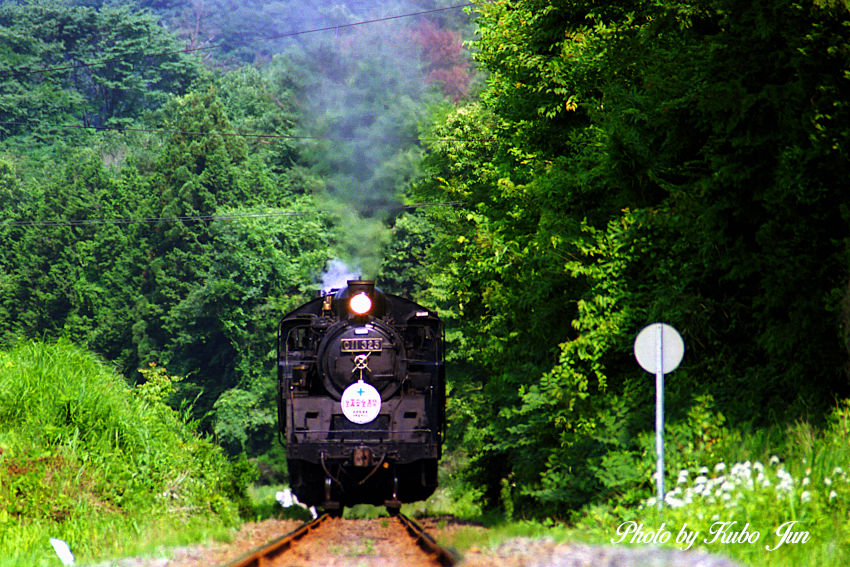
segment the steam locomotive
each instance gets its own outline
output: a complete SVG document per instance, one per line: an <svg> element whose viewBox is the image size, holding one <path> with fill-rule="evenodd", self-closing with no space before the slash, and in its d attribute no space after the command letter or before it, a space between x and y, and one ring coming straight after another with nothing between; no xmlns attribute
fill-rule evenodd
<svg viewBox="0 0 850 567"><path fill-rule="evenodd" d="M326 293L283 316L278 329L278 424L280 439L286 448L291 490L302 503L319 507L331 513L340 513L344 507L362 503L384 506L393 514L398 511L402 503L423 500L432 494L437 485L437 464L440 457L445 425L445 379L442 324L437 314L410 300L381 291L372 280L349 280L346 287Z"/></svg>

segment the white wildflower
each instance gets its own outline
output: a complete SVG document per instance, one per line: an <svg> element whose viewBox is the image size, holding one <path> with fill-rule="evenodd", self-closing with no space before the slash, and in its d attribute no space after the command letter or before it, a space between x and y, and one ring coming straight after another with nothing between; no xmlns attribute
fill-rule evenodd
<svg viewBox="0 0 850 567"><path fill-rule="evenodd" d="M807 491L803 491L800 498L803 503L809 502L811 499L811 494Z"/></svg>
<svg viewBox="0 0 850 567"><path fill-rule="evenodd" d="M743 478L747 478L751 476L751 465L750 461L747 461L743 463L737 463L732 467L731 474L736 477Z"/></svg>
<svg viewBox="0 0 850 567"><path fill-rule="evenodd" d="M836 498L837 496L837 494L835 490L831 490L828 496L828 498L830 501Z"/></svg>
<svg viewBox="0 0 850 567"><path fill-rule="evenodd" d="M823 483L827 486L831 486L832 482L831 478L830 477L826 477L823 479Z"/></svg>
<svg viewBox="0 0 850 567"><path fill-rule="evenodd" d="M665 498L665 502L672 508L679 508L684 506L684 502L682 500L668 494Z"/></svg>
<svg viewBox="0 0 850 567"><path fill-rule="evenodd" d="M789 492L793 489L794 483L793 477L783 468L781 467L777 470L776 474L780 482L777 485L776 490L782 492Z"/></svg>
<svg viewBox="0 0 850 567"><path fill-rule="evenodd" d="M714 472L717 473L722 471L726 469L726 464L721 462L716 464L714 468Z"/></svg>
<svg viewBox="0 0 850 567"><path fill-rule="evenodd" d="M769 462L770 465L775 465L779 464L780 460L778 456L774 455L770 457Z"/></svg>

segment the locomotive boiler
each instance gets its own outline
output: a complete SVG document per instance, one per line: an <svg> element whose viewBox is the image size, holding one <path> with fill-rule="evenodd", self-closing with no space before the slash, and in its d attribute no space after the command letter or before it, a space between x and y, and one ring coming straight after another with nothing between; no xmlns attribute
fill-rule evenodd
<svg viewBox="0 0 850 567"><path fill-rule="evenodd" d="M390 512L397 512L402 503L423 500L435 491L445 423L445 380L442 324L436 313L408 299L381 291L373 281L350 280L344 288L325 293L284 316L278 328L278 416L280 437L286 448L291 490L301 502L339 513L344 507L362 503L386 506Z"/></svg>

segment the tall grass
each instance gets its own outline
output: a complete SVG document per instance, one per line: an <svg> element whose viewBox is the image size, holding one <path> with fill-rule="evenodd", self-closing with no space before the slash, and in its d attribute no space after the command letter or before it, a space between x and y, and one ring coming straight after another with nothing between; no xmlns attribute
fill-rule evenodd
<svg viewBox="0 0 850 567"><path fill-rule="evenodd" d="M677 457L683 462L702 462L666 472L666 500L660 509L654 496L654 484L647 479L644 499L635 506L630 494L620 501L593 505L579 511L567 522L550 519L544 521L510 520L504 517L480 517L491 529L484 531L473 528L455 531L447 543L460 549L494 546L511 537L547 537L566 542L581 541L603 545L655 545L688 551L698 550L729 557L741 565L756 567L816 567L850 564L850 400L836 406L823 428L803 422L747 432L728 430L718 437L710 452L693 451Z"/></svg>
<svg viewBox="0 0 850 567"><path fill-rule="evenodd" d="M639 506L597 506L583 511L571 535L598 542L641 545L654 544L681 549L699 549L728 556L745 565L756 567L819 567L823 565L850 565L850 401L845 401L834 409L823 429L801 422L787 427L737 434L718 452L723 456L716 461L668 472L667 491L663 507L659 507L656 497L649 497Z"/></svg>
<svg viewBox="0 0 850 567"><path fill-rule="evenodd" d="M189 532L205 525L214 531L237 520L237 502L249 477L247 468L231 464L217 447L197 436L171 409L144 389L130 389L121 377L93 355L65 340L54 344L30 341L0 355L0 565L58 565L48 540L51 536L66 540L78 557L90 558L134 551L148 538L173 533L184 523Z"/></svg>

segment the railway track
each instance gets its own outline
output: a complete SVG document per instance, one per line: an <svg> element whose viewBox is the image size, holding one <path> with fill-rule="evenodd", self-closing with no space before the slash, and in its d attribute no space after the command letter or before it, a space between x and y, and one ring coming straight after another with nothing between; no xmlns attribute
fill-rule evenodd
<svg viewBox="0 0 850 567"><path fill-rule="evenodd" d="M383 566L402 565L406 567L427 566L452 566L458 560L453 553L440 546L421 526L411 519L401 514L394 517L371 520L348 520L331 517L326 514L247 553L222 567L274 567L310 565L379 565Z"/></svg>

